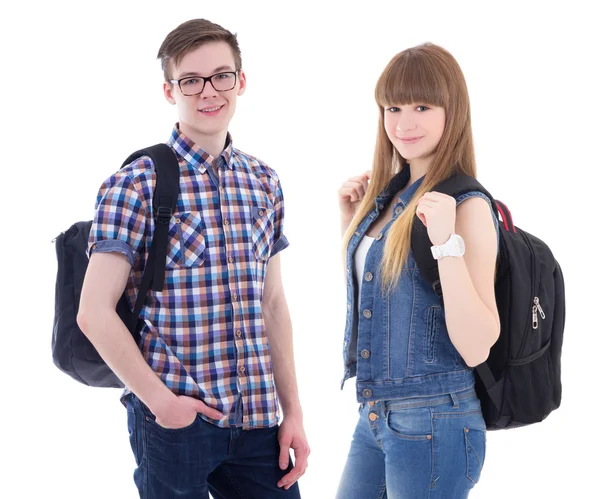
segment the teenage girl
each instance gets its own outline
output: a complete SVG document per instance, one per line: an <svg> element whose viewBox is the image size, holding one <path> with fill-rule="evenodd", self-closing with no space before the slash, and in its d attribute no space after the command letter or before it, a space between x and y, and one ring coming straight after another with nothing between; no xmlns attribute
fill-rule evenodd
<svg viewBox="0 0 600 499"><path fill-rule="evenodd" d="M468 93L462 70L449 52L434 44L425 44L402 51L392 59L379 78L375 92L380 117L372 170L345 182L338 192L346 259L347 315L344 342L344 381L355 375L360 414L337 495L338 499L425 498L464 499L479 479L485 456L485 425L474 387L473 367L485 361L501 331L494 293L494 278L498 244L498 225L488 198L477 191L454 198L434 191L436 185L456 172L476 177L476 172ZM424 224L438 265L444 303L418 271L409 241L413 224Z"/></svg>

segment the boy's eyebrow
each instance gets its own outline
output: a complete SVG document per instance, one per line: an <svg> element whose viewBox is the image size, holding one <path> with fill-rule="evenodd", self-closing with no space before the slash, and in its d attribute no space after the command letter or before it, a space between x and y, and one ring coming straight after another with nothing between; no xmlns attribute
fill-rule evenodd
<svg viewBox="0 0 600 499"><path fill-rule="evenodd" d="M214 74L219 73L219 72L228 70L229 71L234 71L234 70L231 66L227 65L223 65L218 67L213 70L212 74ZM185 72L180 75L179 78L184 78L190 76L199 76L199 72Z"/></svg>

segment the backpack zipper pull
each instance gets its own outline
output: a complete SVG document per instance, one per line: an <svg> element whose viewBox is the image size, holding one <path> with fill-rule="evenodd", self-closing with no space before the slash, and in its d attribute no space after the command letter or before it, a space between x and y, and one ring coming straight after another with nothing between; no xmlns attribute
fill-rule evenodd
<svg viewBox="0 0 600 499"><path fill-rule="evenodd" d="M62 232L57 236L53 239L52 238L51 243L55 243L58 238L63 234L64 234L64 231Z"/></svg>
<svg viewBox="0 0 600 499"><path fill-rule="evenodd" d="M535 304L532 308L532 316L533 314L532 321L532 326L534 330L538 328L539 322L538 324L537 307Z"/></svg>
<svg viewBox="0 0 600 499"><path fill-rule="evenodd" d="M546 317L544 312L541 306L540 301L538 297L534 297L534 303L536 307L539 312L542 319L545 319Z"/></svg>

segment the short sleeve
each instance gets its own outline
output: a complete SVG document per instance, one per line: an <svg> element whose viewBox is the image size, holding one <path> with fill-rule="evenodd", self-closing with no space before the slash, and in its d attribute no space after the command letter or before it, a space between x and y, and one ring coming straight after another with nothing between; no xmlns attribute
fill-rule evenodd
<svg viewBox="0 0 600 499"><path fill-rule="evenodd" d="M274 241L270 256L272 257L290 245L283 232L284 216L284 198L280 182L278 179L275 193L274 206Z"/></svg>
<svg viewBox="0 0 600 499"><path fill-rule="evenodd" d="M136 189L134 182L127 174L121 171L112 176L104 182L99 191L97 198L95 215L90 233L88 253L91 257L91 252L116 252L124 254L128 259L129 263L133 266L136 254L140 252L146 227L146 205Z"/></svg>

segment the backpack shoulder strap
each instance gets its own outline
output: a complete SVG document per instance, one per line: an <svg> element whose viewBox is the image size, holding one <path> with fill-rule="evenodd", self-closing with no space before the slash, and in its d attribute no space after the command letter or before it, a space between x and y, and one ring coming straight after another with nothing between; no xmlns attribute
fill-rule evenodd
<svg viewBox="0 0 600 499"><path fill-rule="evenodd" d="M127 326L136 337L137 321L145 300L146 295L151 286L154 291L162 291L164 284L165 263L168 243L169 221L176 210L180 187L179 181L180 175L178 160L173 150L166 144L161 143L136 151L127 158L123 164L124 166L143 156L151 157L156 173L156 182L154 190L153 203L154 216L156 223L153 238L132 316L132 323Z"/></svg>
<svg viewBox="0 0 600 499"><path fill-rule="evenodd" d="M413 252L413 256L420 271L426 281L431 285L438 296L443 299L438 266L430 250L431 244L426 228L419 218L415 216L411 237L411 248ZM481 192L490 199L494 215L498 217L498 204L491 195L475 178L461 174L455 174L436 186L432 190L452 196L456 199L463 194L474 191ZM488 364L485 362L476 367L477 372L486 388L492 402L500 413L502 399L494 388L496 381Z"/></svg>
<svg viewBox="0 0 600 499"><path fill-rule="evenodd" d="M437 295L441 297L442 293L437 262L433 257L430 249L431 245L426 228L419 218L415 215L411 237L411 248L417 265L424 278L433 288ZM498 213L496 203L491 195L475 178L462 174L456 174L435 186L432 190L438 192L457 198L462 195L473 191L477 191L482 193L490 199L494 213L497 217Z"/></svg>

